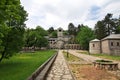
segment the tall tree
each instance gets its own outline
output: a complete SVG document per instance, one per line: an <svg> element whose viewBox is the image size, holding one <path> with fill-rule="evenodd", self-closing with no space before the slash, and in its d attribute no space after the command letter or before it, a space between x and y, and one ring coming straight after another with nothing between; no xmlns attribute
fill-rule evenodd
<svg viewBox="0 0 120 80"><path fill-rule="evenodd" d="M40 47L46 47L48 44L48 40L44 37L47 35L47 31L45 31L42 27L38 26L37 26L35 30L36 32L36 36L35 41L36 39L35 44L35 46L38 47L42 48Z"/></svg>
<svg viewBox="0 0 120 80"><path fill-rule="evenodd" d="M106 31L105 25L104 25L103 21L98 21L96 25L95 23L95 26L94 31L95 29L96 38L100 39L100 40L107 36Z"/></svg>
<svg viewBox="0 0 120 80"><path fill-rule="evenodd" d="M48 30L48 31L50 35L53 31L54 33L54 28L52 27L51 26Z"/></svg>
<svg viewBox="0 0 120 80"><path fill-rule="evenodd" d="M76 35L76 28L73 23L69 23L68 28L68 33L71 35Z"/></svg>
<svg viewBox="0 0 120 80"><path fill-rule="evenodd" d="M115 32L116 34L120 34L120 15L118 19L116 19L118 18L114 19L115 25L115 30L116 28Z"/></svg>
<svg viewBox="0 0 120 80"><path fill-rule="evenodd" d="M106 28L106 34L109 35L113 32L115 31L115 27L114 22L112 19L112 16L113 14L108 13L105 17L103 21L104 24Z"/></svg>
<svg viewBox="0 0 120 80"><path fill-rule="evenodd" d="M5 30L5 32L2 32L3 36L1 39L2 43L1 42L1 46L3 46L3 49L1 50L0 51L1 56L0 61L4 58L8 58L14 54L14 53L18 52L21 48L23 44L23 37L25 24L24 23L27 19L26 20L27 14L27 13L24 9L20 4L20 0L3 0L1 1L0 2L0 17L2 16L1 20L2 19L1 21L0 19L0 26L2 26L2 28L0 30L4 30L3 31Z"/></svg>
<svg viewBox="0 0 120 80"><path fill-rule="evenodd" d="M78 28L77 33L80 31L83 26L84 28L84 25L83 24L79 24L77 28L77 30Z"/></svg>
<svg viewBox="0 0 120 80"><path fill-rule="evenodd" d="M76 34L77 36L78 29L79 28L75 27L73 23L69 23L68 28L68 34L71 35L71 39L70 39L69 43L73 43L72 44L76 43L75 40Z"/></svg>
<svg viewBox="0 0 120 80"><path fill-rule="evenodd" d="M108 13L103 20L97 22L94 29L95 29L95 33L97 38L100 39L101 39L111 34L111 33L115 33L116 34L120 33L120 18L118 19L116 18L112 18L112 14Z"/></svg>
<svg viewBox="0 0 120 80"><path fill-rule="evenodd" d="M83 27L82 27L80 32L78 34L76 38L77 42L86 50L90 49L89 48L89 41L95 38L95 37L94 33L92 29L86 26L85 26Z"/></svg>
<svg viewBox="0 0 120 80"><path fill-rule="evenodd" d="M25 30L24 37L24 46L26 47L30 47L34 46L36 33L34 29L29 29L29 28Z"/></svg>

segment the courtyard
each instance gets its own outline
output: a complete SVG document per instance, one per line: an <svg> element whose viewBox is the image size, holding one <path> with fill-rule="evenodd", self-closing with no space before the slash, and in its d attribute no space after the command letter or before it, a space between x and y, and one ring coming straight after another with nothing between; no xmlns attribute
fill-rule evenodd
<svg viewBox="0 0 120 80"><path fill-rule="evenodd" d="M87 51L79 50L69 50L69 54L71 55L71 57L77 57L72 59L72 60L67 59L67 57L66 58L66 59L68 63L68 65L70 69L71 70L73 75L74 75L76 80L119 80L120 78L120 70L117 70L113 71L115 70L111 71L113 70L98 69L95 68L92 62L96 60L100 60L101 58L103 59L107 59L103 57L97 57L90 55L89 55ZM119 69L120 67L120 60L116 61L119 63ZM114 59L110 59L108 60L112 60ZM68 57L69 58L70 56Z"/></svg>
<svg viewBox="0 0 120 80"><path fill-rule="evenodd" d="M30 1L24 0L1 0L0 3L0 80L120 80L120 8L120 0L92 0L94 1L88 0L28 0Z"/></svg>

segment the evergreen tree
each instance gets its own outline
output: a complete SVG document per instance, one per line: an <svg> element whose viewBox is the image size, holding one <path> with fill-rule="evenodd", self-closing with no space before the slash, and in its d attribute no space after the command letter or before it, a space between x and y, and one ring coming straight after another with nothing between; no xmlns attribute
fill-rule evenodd
<svg viewBox="0 0 120 80"><path fill-rule="evenodd" d="M51 26L48 30L48 32L50 35L53 31L54 33L54 28L52 27Z"/></svg>
<svg viewBox="0 0 120 80"><path fill-rule="evenodd" d="M101 39L113 33L117 34L120 33L120 17L119 19L115 18L112 18L112 14L108 13L102 21L98 21L95 26L94 30L95 30L96 37L99 39Z"/></svg>
<svg viewBox="0 0 120 80"><path fill-rule="evenodd" d="M76 27L72 24L74 23L69 23L68 28L68 32L70 35L74 35L75 36L77 31Z"/></svg>
<svg viewBox="0 0 120 80"><path fill-rule="evenodd" d="M101 40L102 39L107 36L106 31L105 25L104 25L103 21L98 21L96 25L95 23L95 30L96 38Z"/></svg>
<svg viewBox="0 0 120 80"><path fill-rule="evenodd" d="M113 32L115 32L115 24L112 18L112 14L108 13L105 17L103 21L103 22L105 26L103 27L106 27L106 34L109 35Z"/></svg>

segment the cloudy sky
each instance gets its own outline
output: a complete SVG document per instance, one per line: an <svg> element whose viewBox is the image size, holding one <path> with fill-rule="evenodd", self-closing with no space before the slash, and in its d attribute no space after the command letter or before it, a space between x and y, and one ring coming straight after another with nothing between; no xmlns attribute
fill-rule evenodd
<svg viewBox="0 0 120 80"><path fill-rule="evenodd" d="M71 21L76 27L78 24L82 24L87 25L92 28L93 28L95 24L98 20L102 20L107 13L112 13L113 15L113 17L119 17L120 13L120 0L21 0L21 4L23 5L25 9L28 13L29 14L28 19L26 22L27 27L31 28L35 28L38 25L42 26L44 29L48 29L50 27L54 27L55 29L59 27L66 29L68 28L68 25Z"/></svg>

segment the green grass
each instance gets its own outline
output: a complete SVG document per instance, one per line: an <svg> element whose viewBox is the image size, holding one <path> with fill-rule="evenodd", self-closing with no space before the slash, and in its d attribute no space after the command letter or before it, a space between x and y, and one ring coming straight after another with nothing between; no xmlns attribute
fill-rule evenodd
<svg viewBox="0 0 120 80"><path fill-rule="evenodd" d="M120 56L116 56L104 54L103 53L101 54L91 54L90 55L102 58L104 58L112 60L120 61ZM80 52L78 53L85 54L89 55L89 54L86 50L86 52L82 51L84 52Z"/></svg>
<svg viewBox="0 0 120 80"><path fill-rule="evenodd" d="M0 80L26 80L35 70L49 58L56 52L51 50L47 50L45 51L41 51L33 53L28 53L18 54L14 56L9 59L5 59L1 62L0 63Z"/></svg>
<svg viewBox="0 0 120 80"><path fill-rule="evenodd" d="M80 52L78 53L85 54L89 55L90 54L86 51L83 51L85 52Z"/></svg>
<svg viewBox="0 0 120 80"><path fill-rule="evenodd" d="M64 56L67 61L73 61L78 62L82 60L82 59L73 55L68 53L68 58L67 56L67 52L63 51Z"/></svg>
<svg viewBox="0 0 120 80"><path fill-rule="evenodd" d="M104 54L90 54L97 57L99 57L108 59L120 61L120 56L116 56Z"/></svg>

